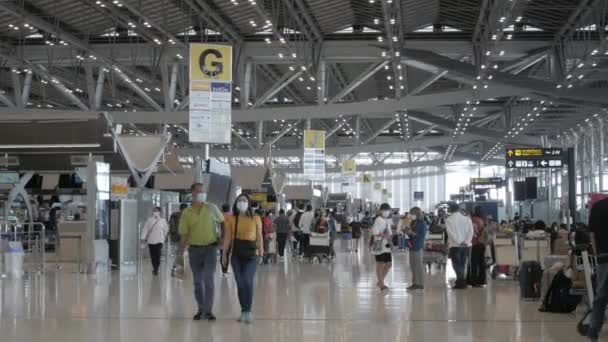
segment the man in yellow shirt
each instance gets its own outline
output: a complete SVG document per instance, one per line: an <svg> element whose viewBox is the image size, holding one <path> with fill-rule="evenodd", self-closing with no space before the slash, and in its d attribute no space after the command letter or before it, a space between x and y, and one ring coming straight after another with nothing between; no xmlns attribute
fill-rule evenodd
<svg viewBox="0 0 608 342"><path fill-rule="evenodd" d="M198 310L193 319L197 320L206 319L212 322L216 319L212 312L214 297L214 277L217 261L219 236L216 225L224 223L224 216L214 204L206 202L206 195L203 184L195 183L191 187L193 206L184 210L181 216L179 228L180 240L180 265L183 269L184 262L183 257L186 246L189 245L189 262L192 270L195 296L198 306Z"/></svg>

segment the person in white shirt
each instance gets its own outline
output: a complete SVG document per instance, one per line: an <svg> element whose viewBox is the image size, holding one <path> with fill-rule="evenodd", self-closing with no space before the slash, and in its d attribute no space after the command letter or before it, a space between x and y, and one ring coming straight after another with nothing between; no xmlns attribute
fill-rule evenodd
<svg viewBox="0 0 608 342"><path fill-rule="evenodd" d="M377 286L382 291L389 290L384 281L392 265L391 243L392 239L392 228L391 230L392 221L390 218L390 205L387 203L383 203L380 207L380 215L375 219L371 230L372 230L373 239L371 245L371 249L372 253L375 257L376 262Z"/></svg>
<svg viewBox="0 0 608 342"><path fill-rule="evenodd" d="M160 266L161 253L163 245L169 231L169 226L166 220L161 217L161 208L156 206L153 210L153 215L146 222L142 231L141 239L148 244L153 270L153 275L158 275L159 266Z"/></svg>
<svg viewBox="0 0 608 342"><path fill-rule="evenodd" d="M314 223L314 214L312 210L312 206L310 204L306 206L306 211L302 214L299 222L299 226L301 234L300 245L300 255L304 254L306 255L310 242L310 235L312 227Z"/></svg>
<svg viewBox="0 0 608 342"><path fill-rule="evenodd" d="M460 208L458 204L452 203L449 207L450 216L445 220L446 232L448 237L449 257L457 277L455 284L453 289L466 289L467 285L465 272L469 251L472 245L472 240L474 233L472 221L470 217L464 215L460 212Z"/></svg>

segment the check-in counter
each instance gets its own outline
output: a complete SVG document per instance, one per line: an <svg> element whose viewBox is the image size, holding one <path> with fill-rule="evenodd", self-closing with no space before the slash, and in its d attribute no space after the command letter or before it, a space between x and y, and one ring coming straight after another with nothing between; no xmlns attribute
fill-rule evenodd
<svg viewBox="0 0 608 342"><path fill-rule="evenodd" d="M82 261L85 255L85 251L87 238L87 221L65 221L58 224L59 246L58 257L60 262L75 262Z"/></svg>

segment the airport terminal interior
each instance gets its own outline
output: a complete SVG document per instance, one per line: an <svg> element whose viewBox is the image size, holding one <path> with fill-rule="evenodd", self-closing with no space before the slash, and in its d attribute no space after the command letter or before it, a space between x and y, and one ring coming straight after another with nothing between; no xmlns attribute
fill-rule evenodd
<svg viewBox="0 0 608 342"><path fill-rule="evenodd" d="M608 296L602 215L608 205L608 95L608 0L0 0L0 341L291 341L451 341L559 342L608 340L597 324L603 314L589 315Z"/></svg>

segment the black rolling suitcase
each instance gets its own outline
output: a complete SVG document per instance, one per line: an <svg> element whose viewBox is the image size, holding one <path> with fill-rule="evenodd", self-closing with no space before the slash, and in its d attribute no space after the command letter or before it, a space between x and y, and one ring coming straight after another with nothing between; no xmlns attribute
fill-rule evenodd
<svg viewBox="0 0 608 342"><path fill-rule="evenodd" d="M539 300L541 297L541 282L543 273L542 268L540 263L536 261L524 261L521 265L519 272L519 281L521 297L524 300L530 300L528 301Z"/></svg>

